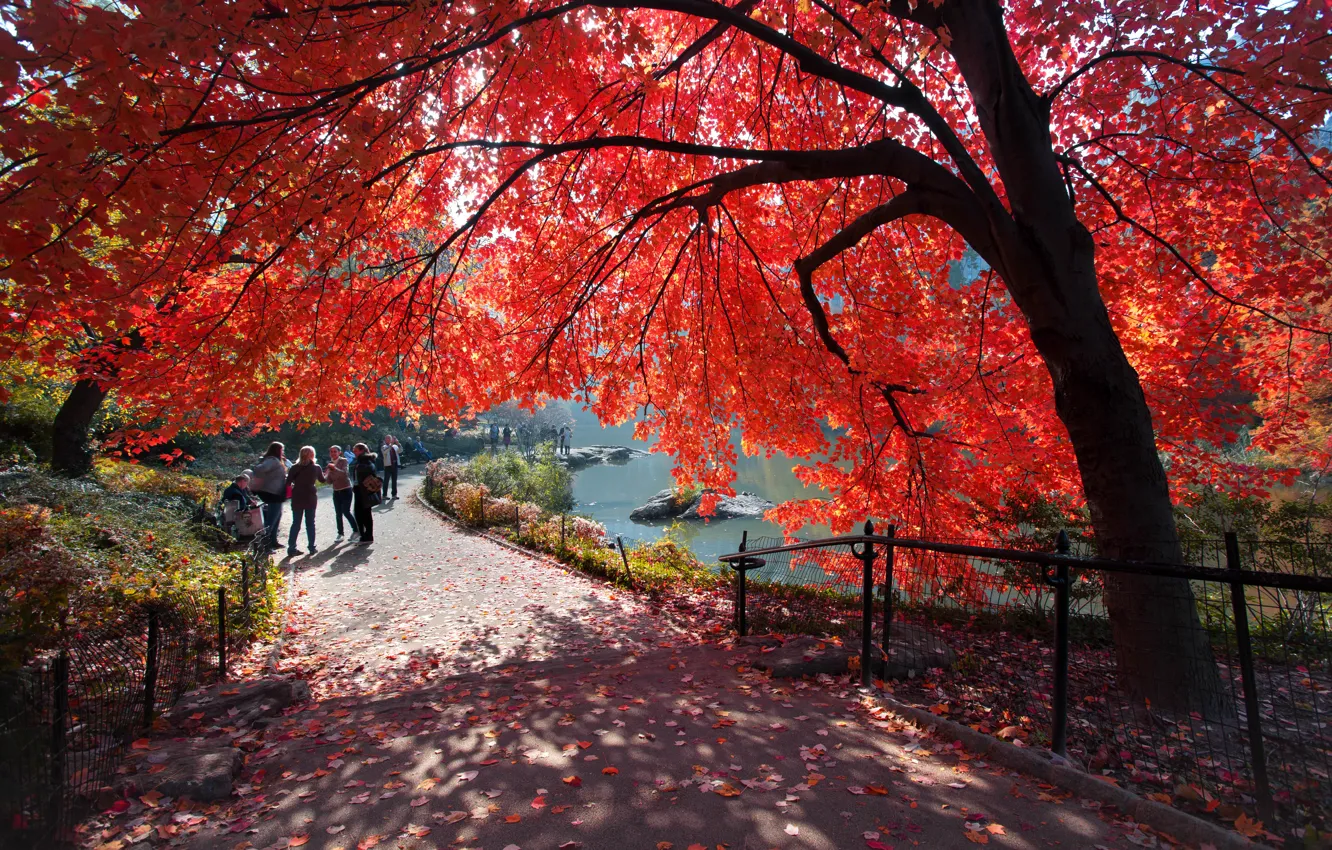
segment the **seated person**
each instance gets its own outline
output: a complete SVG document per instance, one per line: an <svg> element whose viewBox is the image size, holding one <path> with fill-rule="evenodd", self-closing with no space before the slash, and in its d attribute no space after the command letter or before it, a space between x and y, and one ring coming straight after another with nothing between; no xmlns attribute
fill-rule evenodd
<svg viewBox="0 0 1332 850"><path fill-rule="evenodd" d="M423 444L419 436L414 439L414 449L420 456L427 460L432 460L433 458L431 454Z"/></svg>
<svg viewBox="0 0 1332 850"><path fill-rule="evenodd" d="M229 501L237 502L237 510L247 510L258 505L258 500L249 490L250 475L248 470L238 475L233 481L223 492L221 498L224 505Z"/></svg>

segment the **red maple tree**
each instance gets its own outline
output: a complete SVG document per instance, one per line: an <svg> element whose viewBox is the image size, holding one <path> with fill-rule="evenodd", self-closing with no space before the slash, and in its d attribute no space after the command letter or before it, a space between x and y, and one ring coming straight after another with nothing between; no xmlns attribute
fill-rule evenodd
<svg viewBox="0 0 1332 850"><path fill-rule="evenodd" d="M998 502L1006 491L1083 493L1106 555L1162 561L1179 558L1170 489L1218 482L1252 492L1268 480L1221 450L1248 426L1254 447L1277 450L1299 433L1306 385L1326 369L1328 138L1330 23L1326 5L1098 0L1058 4L980 0L693 0L460 3L411 0L243 0L227 3L144 0L132 8L70 0L0 7L0 273L8 282L0 324L5 354L73 366L172 422L214 427L384 405L448 413L506 398L577 397L610 421L642 411L685 478L723 489L731 479L730 432L739 426L745 450L827 458L806 473L837 500L782 505L781 519L848 525L867 514L894 518L905 533L944 533L966 526L973 501ZM1123 668L1159 704L1183 704L1216 680L1187 586L1137 577L1107 588ZM92 359L73 339L100 341Z"/></svg>

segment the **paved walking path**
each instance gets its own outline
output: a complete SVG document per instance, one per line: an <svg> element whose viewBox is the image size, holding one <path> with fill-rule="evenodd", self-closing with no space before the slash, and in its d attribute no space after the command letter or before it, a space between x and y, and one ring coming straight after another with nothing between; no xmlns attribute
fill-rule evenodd
<svg viewBox="0 0 1332 850"><path fill-rule="evenodd" d="M959 848L986 843L1005 848L1157 846L1155 838L1081 800L981 761L868 709L845 680L816 683L770 680L747 664L754 651L691 640L640 600L453 528L406 496L416 485L407 475L401 498L376 512L376 545L340 546L292 559L299 609L283 667L309 675L317 700L237 742L250 751L242 797L181 843L192 848L482 848L486 850L604 848ZM320 504L321 535L331 543L330 512Z"/></svg>

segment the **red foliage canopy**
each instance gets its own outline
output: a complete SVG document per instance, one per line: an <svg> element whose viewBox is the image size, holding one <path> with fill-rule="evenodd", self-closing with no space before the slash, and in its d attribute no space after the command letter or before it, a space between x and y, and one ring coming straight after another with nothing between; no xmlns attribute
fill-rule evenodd
<svg viewBox="0 0 1332 850"><path fill-rule="evenodd" d="M1078 490L1079 438L1056 411L1069 348L1058 313L1096 314L1096 294L1039 283L1068 275L1061 239L1091 257L1109 319L1143 387L1173 486L1236 478L1235 458L1221 451L1256 415L1255 446L1272 449L1299 437L1302 403L1328 357L1328 204L1329 14L1326 4L1079 0L1059 4L981 0L686 0L459 3L415 0L143 0L133 5L67 0L0 5L0 277L4 277L3 354L95 370L173 426L218 427L377 407L451 414L509 397L591 398L604 420L624 420L641 408L688 479L725 487L731 427L741 427L746 451L826 456L810 477L844 497L836 504L785 505L784 517L847 524L868 512L948 527L1015 486L1039 492ZM134 329L143 346L109 346Z"/></svg>

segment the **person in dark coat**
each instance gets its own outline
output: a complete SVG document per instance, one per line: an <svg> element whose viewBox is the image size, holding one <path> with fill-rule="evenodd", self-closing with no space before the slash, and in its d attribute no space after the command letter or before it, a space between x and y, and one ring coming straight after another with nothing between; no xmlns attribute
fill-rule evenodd
<svg viewBox="0 0 1332 850"><path fill-rule="evenodd" d="M237 512L252 509L257 503L257 499L249 488L251 476L246 472L238 475L228 487L222 493L221 500L224 504L229 501L237 502Z"/></svg>
<svg viewBox="0 0 1332 850"><path fill-rule="evenodd" d="M315 540L315 514L317 503L316 481L323 483L326 479L322 467L316 463L316 450L311 446L305 446L300 450L298 462L288 471L286 482L291 491L292 524L289 535L287 552L289 556L301 554L296 545L302 520L305 524L309 554L313 555L316 551Z"/></svg>
<svg viewBox="0 0 1332 850"><path fill-rule="evenodd" d="M354 517L361 534L358 544L366 544L374 542L373 535L373 518L372 509L380 500L379 492L366 487L366 479L375 475L375 456L365 443L358 443L352 448L355 458L351 471L353 482Z"/></svg>

